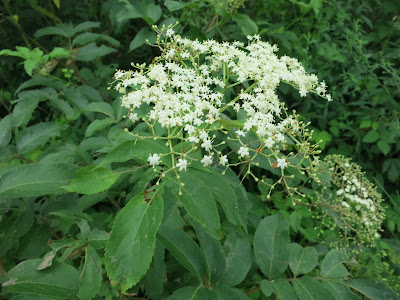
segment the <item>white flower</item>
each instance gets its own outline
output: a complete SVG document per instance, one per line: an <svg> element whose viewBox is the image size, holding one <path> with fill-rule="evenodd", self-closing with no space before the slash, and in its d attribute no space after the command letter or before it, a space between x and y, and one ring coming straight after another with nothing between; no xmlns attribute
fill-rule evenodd
<svg viewBox="0 0 400 300"><path fill-rule="evenodd" d="M179 169L179 171L186 170L187 168L187 160L185 159L178 159L178 164L177 162L176 167L180 168Z"/></svg>
<svg viewBox="0 0 400 300"><path fill-rule="evenodd" d="M152 155L150 154L148 158L148 161L150 165L154 167L154 166L159 165L160 157L158 154L154 154Z"/></svg>
<svg viewBox="0 0 400 300"><path fill-rule="evenodd" d="M283 168L287 167L288 163L287 165L286 159L280 158L278 158L277 161L277 167L282 168L280 169L285 169Z"/></svg>
<svg viewBox="0 0 400 300"><path fill-rule="evenodd" d="M173 29L169 28L171 29L167 29L166 34L167 37L172 37L170 36L174 35L174 33L175 33Z"/></svg>
<svg viewBox="0 0 400 300"><path fill-rule="evenodd" d="M201 147L205 149L206 151L210 151L212 148L212 141L208 139L207 140L203 140L205 141L201 144Z"/></svg>
<svg viewBox="0 0 400 300"><path fill-rule="evenodd" d="M240 157L245 157L249 155L249 150L248 148L244 146L244 148L242 145L238 151L238 153Z"/></svg>
<svg viewBox="0 0 400 300"><path fill-rule="evenodd" d="M238 136L242 136L245 137L246 133L245 135L245 131L244 133L243 131L239 129L239 130L236 131L236 135Z"/></svg>
<svg viewBox="0 0 400 300"><path fill-rule="evenodd" d="M275 143L273 139L270 137L266 139L264 145L266 146L264 147L271 148L272 148Z"/></svg>
<svg viewBox="0 0 400 300"><path fill-rule="evenodd" d="M129 116L129 118L133 123L137 121L138 120L139 120L137 113L130 113Z"/></svg>
<svg viewBox="0 0 400 300"><path fill-rule="evenodd" d="M210 165L212 164L213 160L212 156L208 156L206 154L201 161L201 162L205 167Z"/></svg>
<svg viewBox="0 0 400 300"><path fill-rule="evenodd" d="M228 162L227 155L224 155L220 157L219 162L220 165L225 166Z"/></svg>

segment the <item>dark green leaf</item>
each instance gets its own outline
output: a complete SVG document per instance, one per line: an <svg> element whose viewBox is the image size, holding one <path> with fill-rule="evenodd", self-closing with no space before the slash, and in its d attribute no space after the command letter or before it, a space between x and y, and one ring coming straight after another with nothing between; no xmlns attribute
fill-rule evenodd
<svg viewBox="0 0 400 300"><path fill-rule="evenodd" d="M304 248L300 245L296 243L292 243L290 246L289 266L295 277L296 276L311 272L318 263L318 255L317 250L313 247L308 247Z"/></svg>
<svg viewBox="0 0 400 300"><path fill-rule="evenodd" d="M199 247L193 240L190 236L181 230L177 229L167 228L161 227L158 233L158 238L179 263L181 264L195 276L200 284L206 275L204 260Z"/></svg>
<svg viewBox="0 0 400 300"><path fill-rule="evenodd" d="M110 104L109 104L105 102L91 102L86 106L84 110L86 111L99 112L104 114L112 118L114 118L114 113L113 109Z"/></svg>
<svg viewBox="0 0 400 300"><path fill-rule="evenodd" d="M18 258L22 260L25 259L30 259L39 258L45 250L47 243L51 236L51 231L49 226L45 224L34 224L28 232L21 238L17 254Z"/></svg>
<svg viewBox="0 0 400 300"><path fill-rule="evenodd" d="M256 230L254 238L254 251L256 260L258 265L264 274L270 279L271 279L283 273L287 269L290 248L289 227L284 217L278 214L276 215L270 216L263 219Z"/></svg>
<svg viewBox="0 0 400 300"><path fill-rule="evenodd" d="M363 138L362 141L366 143L373 143L377 141L380 137L378 132L374 130L369 131Z"/></svg>
<svg viewBox="0 0 400 300"><path fill-rule="evenodd" d="M384 141L383 140L379 140L377 144L379 149L380 149L383 154L386 155L389 153L391 148L389 144L388 144Z"/></svg>
<svg viewBox="0 0 400 300"><path fill-rule="evenodd" d="M99 257L96 251L92 246L87 246L85 252L85 261L82 273L80 277L80 284L79 291L77 295L81 300L90 300L96 295L98 291L101 286L102 280L102 273L101 262Z"/></svg>
<svg viewBox="0 0 400 300"><path fill-rule="evenodd" d="M381 281L370 278L351 278L353 279L346 280L345 283L347 285L351 288L372 300L396 300L400 298L396 294L392 289L392 288L387 285Z"/></svg>
<svg viewBox="0 0 400 300"><path fill-rule="evenodd" d="M169 300L181 300L185 299L196 300L216 300L218 299L216 294L212 291L205 288L205 287L201 285L199 286L190 286L184 287L176 291L170 296L166 299Z"/></svg>
<svg viewBox="0 0 400 300"><path fill-rule="evenodd" d="M79 48L79 49L76 56L76 60L81 61L90 61L96 59L96 58L104 56L116 51L116 49L112 48L109 47L104 45L98 46L94 42Z"/></svg>
<svg viewBox="0 0 400 300"><path fill-rule="evenodd" d="M112 118L106 117L108 118L101 119L97 119L95 120L91 123L89 125L86 129L85 133L85 137L89 137L93 135L95 132L111 126L112 124L116 123L116 120Z"/></svg>
<svg viewBox="0 0 400 300"><path fill-rule="evenodd" d="M165 249L160 242L161 241L157 241L152 264L146 274L146 276L144 279L144 285L148 298L156 300L161 298L163 293L164 283L166 276L165 250Z"/></svg>
<svg viewBox="0 0 400 300"><path fill-rule="evenodd" d="M324 280L320 282L335 296L334 300L360 300L360 298L353 293L350 289L350 288L346 286L341 282L337 282L329 280Z"/></svg>
<svg viewBox="0 0 400 300"><path fill-rule="evenodd" d="M24 154L40 146L43 146L48 140L50 138L54 136L59 136L62 128L60 125L53 123L41 123L28 127L19 134L16 139L16 143L19 154Z"/></svg>
<svg viewBox="0 0 400 300"><path fill-rule="evenodd" d="M189 4L187 3L176 1L170 0L166 0L164 3L164 4L168 9L168 10L172 12L178 10L182 9L183 8Z"/></svg>
<svg viewBox="0 0 400 300"><path fill-rule="evenodd" d="M273 286L275 295L277 296L277 300L298 300L298 298L296 295L295 291L290 283L284 279L277 279L279 280L274 280L270 281L271 285Z"/></svg>
<svg viewBox="0 0 400 300"><path fill-rule="evenodd" d="M11 127L12 115L7 115L1 120L0 121L0 146L7 146L9 143L11 139L12 132L11 131Z"/></svg>
<svg viewBox="0 0 400 300"><path fill-rule="evenodd" d="M72 178L68 184L69 185L62 187L66 190L70 192L74 192L82 194L93 194L98 193L107 189L114 184L120 174L114 172L108 169L102 168L96 168L93 166L88 166L78 170L76 173L76 177Z"/></svg>
<svg viewBox="0 0 400 300"><path fill-rule="evenodd" d="M125 291L139 281L145 274L150 265L154 251L156 239L156 234L162 220L163 206L163 198L158 190L147 203L141 193L129 201L129 202L118 214L105 250L105 264L110 280L121 285L123 291Z"/></svg>
<svg viewBox="0 0 400 300"><path fill-rule="evenodd" d="M89 32L85 32L75 37L72 42L73 45L84 45L93 42L97 40L102 40L106 41L115 47L119 47L121 43L117 40L109 36L104 34L100 34Z"/></svg>
<svg viewBox="0 0 400 300"><path fill-rule="evenodd" d="M14 198L21 197L39 196L42 195L60 193L65 191L59 187L67 184L67 183L75 174L77 168L75 165L59 163L52 163L44 164L39 163L35 164L28 164L19 166L6 173L0 181L0 197L10 197Z"/></svg>
<svg viewBox="0 0 400 300"><path fill-rule="evenodd" d="M38 296L49 297L57 299L77 299L75 295L78 290L79 282L79 272L71 266L66 264L55 261L51 267L38 272L37 268L41 262L40 258L22 262L9 271L4 279L2 286L2 293L26 294Z"/></svg>
<svg viewBox="0 0 400 300"><path fill-rule="evenodd" d="M335 299L334 295L324 286L317 280L313 278L305 276L299 279L293 280L292 283L299 299L300 300L320 300Z"/></svg>
<svg viewBox="0 0 400 300"><path fill-rule="evenodd" d="M217 295L217 299L220 300L249 300L250 298L242 291L236 288L225 285L217 285L213 290Z"/></svg>
<svg viewBox="0 0 400 300"><path fill-rule="evenodd" d="M343 264L343 262L347 261L346 257L345 256L341 251L333 249L326 256L322 262L321 267L321 275L326 278L343 278L347 276L348 275L348 271L347 270Z"/></svg>
<svg viewBox="0 0 400 300"><path fill-rule="evenodd" d="M239 236L235 233L231 233L227 238L224 244L224 248L226 255L226 265L225 272L221 280L221 282L226 284L230 286L234 286L242 282L245 278L250 268L252 263L252 259L251 246L249 240L243 236Z"/></svg>
<svg viewBox="0 0 400 300"><path fill-rule="evenodd" d="M233 19L237 24L242 31L245 36L251 35L250 36L257 34L258 30L258 26L257 25L248 15L244 14L237 14L233 16Z"/></svg>
<svg viewBox="0 0 400 300"><path fill-rule="evenodd" d="M148 28L147 27L143 27L135 36L134 38L129 45L129 49L130 51L134 50L147 43L147 39L148 40L150 44L154 44L156 41L156 33Z"/></svg>
<svg viewBox="0 0 400 300"><path fill-rule="evenodd" d="M265 296L269 297L274 291L275 290L273 285L268 281L264 279L260 282L260 287L262 292L263 292Z"/></svg>

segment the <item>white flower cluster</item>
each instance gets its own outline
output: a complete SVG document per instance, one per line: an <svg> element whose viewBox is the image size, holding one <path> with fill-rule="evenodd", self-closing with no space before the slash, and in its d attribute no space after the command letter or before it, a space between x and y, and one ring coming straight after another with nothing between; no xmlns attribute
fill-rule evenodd
<svg viewBox="0 0 400 300"><path fill-rule="evenodd" d="M355 240L359 242L367 241L373 244L374 239L379 236L378 231L384 218L383 209L380 204L382 200L381 196L377 193L376 189L365 177L360 168L357 164L353 163L349 159L339 155L331 155L324 158L332 174L331 181L338 188L335 193L335 196L329 204L334 208L336 218L347 238L351 237Z"/></svg>
<svg viewBox="0 0 400 300"><path fill-rule="evenodd" d="M168 130L169 138L192 143L192 148L201 148L205 153L201 162L206 167L214 162L213 156L216 152L218 158L215 162L225 166L229 166L228 154L220 151L215 141L215 135L209 133L213 130L224 130L222 125L216 129L215 124L229 111L229 118L234 120L236 112L243 111L248 116L236 131L236 140L241 143L235 161L247 161L265 149L269 149L275 162L282 170L288 166L288 160L279 153L287 148L288 136L298 136L305 126L301 127L295 115L287 116L284 104L278 99L277 88L282 81L298 89L301 96L305 96L309 93L315 93L331 101L331 96L327 94L325 83L319 82L316 74L309 75L297 60L286 56L279 57L274 53L278 50L277 46L261 41L259 36L248 37L248 46L240 42L227 43L219 43L213 40L200 41L187 39L175 34L170 26L166 31L159 31L158 44L163 53L150 65L136 65L137 71L124 71L118 70L115 74L116 83L115 88L122 93L122 105L129 110L129 118L134 122L141 118L151 126L156 122ZM241 141L251 131L256 134L261 144L257 151ZM190 163L182 152L176 166L180 171L185 170ZM139 116L137 110L143 106L151 107L146 116ZM159 161L149 156L149 163L154 166ZM290 139L295 143L302 144L296 139ZM304 148L315 149L307 144ZM306 156L311 153L302 153Z"/></svg>

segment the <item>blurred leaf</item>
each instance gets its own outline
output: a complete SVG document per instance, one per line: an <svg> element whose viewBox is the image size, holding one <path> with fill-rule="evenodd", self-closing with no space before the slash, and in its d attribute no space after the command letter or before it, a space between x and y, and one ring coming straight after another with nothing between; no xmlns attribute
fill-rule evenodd
<svg viewBox="0 0 400 300"><path fill-rule="evenodd" d="M315 279L310 277L304 276L304 277L292 281L295 290L299 300L320 300L335 299L335 296L323 285L319 281Z"/></svg>
<svg viewBox="0 0 400 300"><path fill-rule="evenodd" d="M168 10L172 12L178 10L179 10L187 6L188 4L188 3L177 1L170 0L166 0L164 3L164 4L168 9Z"/></svg>
<svg viewBox="0 0 400 300"><path fill-rule="evenodd" d="M379 140L377 144L378 146L378 147L385 156L389 153L391 148L390 145L383 141L384 140Z"/></svg>
<svg viewBox="0 0 400 300"><path fill-rule="evenodd" d="M88 44L80 48L79 49L76 56L76 60L81 61L90 61L96 59L96 58L104 56L117 51L117 50L104 45L98 46L94 42L89 44Z"/></svg>
<svg viewBox="0 0 400 300"><path fill-rule="evenodd" d="M95 132L111 126L112 124L116 123L115 119L107 117L108 118L101 119L97 119L95 120L91 123L89 125L86 129L85 133L85 137L91 137Z"/></svg>
<svg viewBox="0 0 400 300"><path fill-rule="evenodd" d="M257 25L248 15L244 14L235 14L233 17L233 19L237 24L242 31L245 36L252 36L258 33L258 27Z"/></svg>
<svg viewBox="0 0 400 300"><path fill-rule="evenodd" d="M363 138L362 141L366 143L373 143L377 141L380 137L378 132L374 130L369 131Z"/></svg>
<svg viewBox="0 0 400 300"><path fill-rule="evenodd" d="M218 299L214 291L205 288L205 287L201 285L199 286L187 286L177 290L172 295L167 298L167 300L181 300L185 299L198 300L214 300Z"/></svg>
<svg viewBox="0 0 400 300"><path fill-rule="evenodd" d="M12 115L8 115L1 119L0 122L0 146L7 146L11 140L12 133L11 131L11 127Z"/></svg>
<svg viewBox="0 0 400 300"><path fill-rule="evenodd" d="M51 137L60 135L62 127L60 125L53 123L38 123L40 124L33 125L23 130L16 138L16 144L19 154L24 154L40 146L43 146Z"/></svg>
<svg viewBox="0 0 400 300"><path fill-rule="evenodd" d="M337 250L331 250L325 257L321 265L321 275L326 278L343 278L347 276L349 274L347 270L343 264L343 262L347 261L346 257L345 256L341 251Z"/></svg>
<svg viewBox="0 0 400 300"><path fill-rule="evenodd" d="M120 46L120 42L110 36L103 34L94 33L90 32L85 32L75 37L72 42L72 45L78 45L80 46L85 45L98 40L102 40L106 41L112 45L113 46L117 48Z"/></svg>
<svg viewBox="0 0 400 300"><path fill-rule="evenodd" d="M100 258L96 251L93 247L89 246L85 248L85 261L82 273L80 277L79 291L77 295L81 300L89 300L93 298L97 293L101 286L102 282L102 271Z"/></svg>
<svg viewBox="0 0 400 300"><path fill-rule="evenodd" d="M394 291L388 286L384 283L374 279L370 278L352 278L345 281L346 284L351 288L372 300L391 300L398 299L398 297Z"/></svg>
<svg viewBox="0 0 400 300"><path fill-rule="evenodd" d="M64 189L70 192L75 192L80 194L84 194L88 195L98 193L107 189L112 186L119 176L119 174L112 171L108 169L102 168L95 168L95 166L87 166L80 169L76 172L76 177L72 178L66 186L63 186Z"/></svg>
<svg viewBox="0 0 400 300"><path fill-rule="evenodd" d="M139 30L135 36L135 37L131 42L129 46L129 50L131 51L134 50L147 43L147 39L148 40L150 44L154 44L156 41L156 33L148 28L147 27L143 27L143 28Z"/></svg>

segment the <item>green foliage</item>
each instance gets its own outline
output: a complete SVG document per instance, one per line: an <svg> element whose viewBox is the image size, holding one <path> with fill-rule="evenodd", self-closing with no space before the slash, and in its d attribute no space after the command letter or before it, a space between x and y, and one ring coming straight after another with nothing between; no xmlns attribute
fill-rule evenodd
<svg viewBox="0 0 400 300"><path fill-rule="evenodd" d="M398 190L400 179L399 70L399 4L395 1L317 1L205 0L171 1L133 0L81 1L77 0L27 1L2 0L0 68L0 242L0 279L2 299L130 299L134 297L146 299L338 299L399 299L400 266L400 197ZM199 163L179 173L179 181L173 171L160 178L162 169L172 167L167 140L152 138L164 134L165 128L130 121L117 93L109 88L115 69L128 69L131 63L150 62L163 50L152 46L157 38L150 25L166 26L177 23L173 30L188 38L246 41L245 35L259 34L261 38L279 44L280 53L298 58L311 73L318 74L330 87L335 101L329 104L311 98L304 100L283 84L277 91L290 109L294 109L315 127L311 140L319 144L324 154L342 154L351 157L367 171L366 177L378 186L385 199L386 220L375 247L359 249L350 243L347 251L329 246L348 236L339 233L327 218L317 218L314 211L317 195L330 196L326 194L332 187L323 189L296 170L282 178L279 168L263 165L242 181L241 165L224 170L213 165L205 168ZM243 126L243 122L229 119L219 121L231 133ZM155 153L161 155L160 164L152 168L147 158ZM323 216L339 219L340 215L322 209ZM297 186L296 195L286 193L289 185ZM235 149L234 142L228 141L225 149ZM139 120L147 114L146 108L141 108ZM201 152L193 152L193 158L201 160ZM229 100L232 91L226 90L224 97ZM179 152L183 145L174 145L174 151ZM317 176L327 180L325 172ZM215 139L222 139L218 131Z"/></svg>

